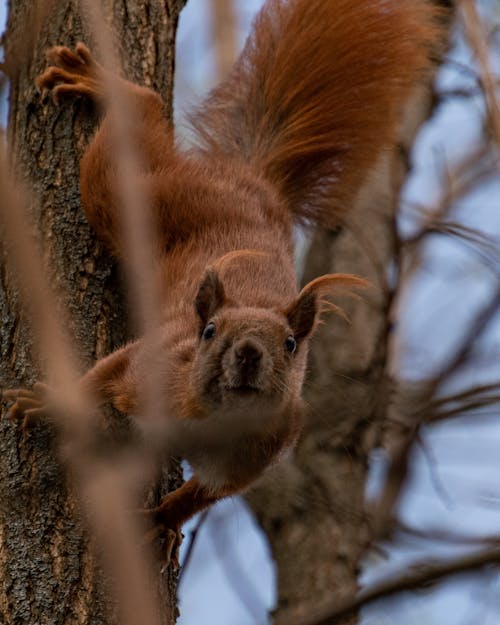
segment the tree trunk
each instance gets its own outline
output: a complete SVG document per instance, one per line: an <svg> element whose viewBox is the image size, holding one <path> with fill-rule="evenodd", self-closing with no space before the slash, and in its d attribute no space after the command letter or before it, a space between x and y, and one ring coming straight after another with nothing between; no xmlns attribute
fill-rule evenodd
<svg viewBox="0 0 500 625"><path fill-rule="evenodd" d="M313 339L305 397L308 408L308 425L292 457L274 469L257 488L249 493L248 500L268 537L277 568L278 600L275 616L277 624L305 620L324 602L356 592L360 558L372 539L364 502L369 452L380 443L381 431L387 408L389 385L387 374L388 345L390 336L390 312L394 291L388 283L388 272L399 262L395 220L399 192L408 170L408 153L418 127L428 117L431 107L430 90L421 88L409 104L407 117L401 131L398 149L383 156L360 192L346 225L334 231L319 229L314 234L305 263L304 284L319 275L332 272L353 273L367 278L374 286L358 300L337 300L347 314L350 322L331 316ZM356 616L341 623L357 623Z"/></svg>
<svg viewBox="0 0 500 625"><path fill-rule="evenodd" d="M32 192L31 215L52 282L60 293L60 303L69 310L70 328L84 369L128 339L124 305L117 269L90 229L81 210L78 186L78 162L98 120L88 102L80 101L59 108L36 92L34 79L45 67L44 49L57 44L73 46L79 39L93 46L87 20L78 0L61 3L42 0L10 0L8 28L5 39L6 69L10 79L10 103L8 137L15 169ZM94 557L75 497L70 491L58 456L53 427L40 423L31 435L23 438L20 426L3 419L0 423L0 617L1 623L54 624L117 622L100 568ZM178 15L185 0L126 0L120 3L104 2L107 19L112 23L123 61L125 76L159 90L165 100L167 113L171 117L175 35ZM29 328L21 315L17 284L4 267L0 275L0 310L1 388L28 386L44 375L44 366L34 348ZM170 570L159 578L159 593L162 598L164 622L173 622L175 616L175 577ZM164 479L163 490L179 482L180 474L178 467Z"/></svg>

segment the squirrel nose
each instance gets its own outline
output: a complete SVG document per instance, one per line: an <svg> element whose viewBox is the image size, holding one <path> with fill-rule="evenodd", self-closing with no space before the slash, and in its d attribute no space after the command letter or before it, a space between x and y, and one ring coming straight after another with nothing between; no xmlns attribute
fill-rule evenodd
<svg viewBox="0 0 500 625"><path fill-rule="evenodd" d="M263 354L262 348L258 344L257 342L251 339L243 339L236 343L234 350L235 355L238 362L241 366L256 366L262 358Z"/></svg>

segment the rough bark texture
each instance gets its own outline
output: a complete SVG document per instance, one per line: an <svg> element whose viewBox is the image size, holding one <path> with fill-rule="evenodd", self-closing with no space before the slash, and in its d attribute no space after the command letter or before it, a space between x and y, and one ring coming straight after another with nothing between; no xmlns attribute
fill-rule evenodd
<svg viewBox="0 0 500 625"><path fill-rule="evenodd" d="M73 45L79 40L92 44L85 17L78 0L51 3L40 0L11 0L7 35L5 41L7 68L10 79L10 110L8 135L16 169L32 193L31 215L53 285L61 292L61 300L69 311L72 336L81 356L82 370L126 340L127 334L123 297L116 268L87 225L80 206L78 184L78 161L98 119L87 102L77 102L59 108L36 92L33 79L45 68L44 49L55 44ZM63 468L59 461L53 428L42 424L29 437L23 439L20 428L4 419L0 423L0 622L7 624L105 623L115 621L102 575L92 554L75 497L68 490ZM171 116L175 29L183 0L124 0L120 2L105 1L105 11L114 28L127 77L157 89L165 98L167 111ZM1 353L0 388L26 386L43 376L44 369L33 348L30 330L20 312L17 285L4 266L0 274L0 347ZM159 591L163 599L165 620L172 620L175 612L175 577L170 572L161 578ZM164 480L163 489L181 479L178 467Z"/></svg>
<svg viewBox="0 0 500 625"><path fill-rule="evenodd" d="M394 293L385 283L398 255L395 221L398 193L408 171L408 153L417 128L429 114L431 101L428 92L420 91L410 104L407 119L401 132L399 150L384 155L361 191L346 227L333 231L319 230L315 232L305 263L304 283L321 274L332 272L354 273L370 280L374 287L359 300L338 301L348 315L350 322L331 316L313 339L309 376L305 396L308 407L308 425L293 456L270 473L258 488L249 493L248 499L270 542L277 569L278 603L275 616L279 623L293 622L294 618L306 618L310 610L319 606L323 600L356 592L360 557L370 541L370 530L363 503L369 453L379 440L389 398L386 370L390 329L389 312ZM354 617L342 623L358 622Z"/></svg>

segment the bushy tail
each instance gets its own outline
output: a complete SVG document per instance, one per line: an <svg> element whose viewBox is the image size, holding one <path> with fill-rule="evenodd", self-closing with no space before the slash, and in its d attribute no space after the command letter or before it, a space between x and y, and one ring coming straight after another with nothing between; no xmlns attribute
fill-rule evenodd
<svg viewBox="0 0 500 625"><path fill-rule="evenodd" d="M393 141L404 103L413 87L428 66L439 36L438 10L424 0L268 0L256 19L245 47L230 76L212 92L191 120L200 141L201 149L210 154L242 159L252 165L280 188L297 218L332 223L332 218L344 212L381 150Z"/></svg>

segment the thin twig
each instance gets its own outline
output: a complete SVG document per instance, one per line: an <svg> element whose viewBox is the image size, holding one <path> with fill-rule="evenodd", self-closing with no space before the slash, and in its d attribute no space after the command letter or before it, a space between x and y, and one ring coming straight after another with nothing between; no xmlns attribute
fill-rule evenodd
<svg viewBox="0 0 500 625"><path fill-rule="evenodd" d="M480 545L483 547L490 546L497 547L500 543L500 535L473 536L458 532L448 528L445 529L433 527L422 529L415 528L397 519L395 526L395 530L400 534L406 534L410 537L428 541L438 541L443 543L447 543L455 545Z"/></svg>
<svg viewBox="0 0 500 625"><path fill-rule="evenodd" d="M497 101L496 90L496 83L491 70L489 59L489 53L486 36L477 11L476 3L469 0L463 0L461 6L465 19L465 32L474 53L477 59L481 73L482 82L493 135L496 144L500 147L500 109Z"/></svg>
<svg viewBox="0 0 500 625"><path fill-rule="evenodd" d="M225 540L221 530L225 527L223 522L216 527L212 526L211 537L218 557L221 563L222 569L227 581L240 601L254 621L258 622L261 614L258 608L259 602L259 596L250 579L245 573L243 567L239 565L234 548L228 556L228 550L231 549L231 541Z"/></svg>
<svg viewBox="0 0 500 625"><path fill-rule="evenodd" d="M179 587L189 567L190 562L192 557L195 545L200 531L202 527L205 523L207 519L209 512L209 508L201 513L194 527L190 533L189 542L179 575L178 580Z"/></svg>
<svg viewBox="0 0 500 625"><path fill-rule="evenodd" d="M500 382L481 385L477 385L461 391L457 393L450 395L439 397L429 403L429 409L435 411L450 403L457 403L466 400L474 399L483 394L500 390Z"/></svg>

